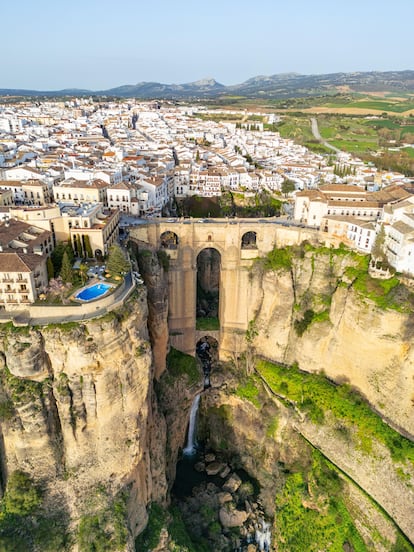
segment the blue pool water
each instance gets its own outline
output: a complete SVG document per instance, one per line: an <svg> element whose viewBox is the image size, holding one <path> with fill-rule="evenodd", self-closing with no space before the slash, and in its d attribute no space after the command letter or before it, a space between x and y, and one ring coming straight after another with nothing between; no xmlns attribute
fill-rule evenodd
<svg viewBox="0 0 414 552"><path fill-rule="evenodd" d="M106 293L112 286L104 283L98 283L84 289L77 294L74 298L85 301L89 301L97 298Z"/></svg>

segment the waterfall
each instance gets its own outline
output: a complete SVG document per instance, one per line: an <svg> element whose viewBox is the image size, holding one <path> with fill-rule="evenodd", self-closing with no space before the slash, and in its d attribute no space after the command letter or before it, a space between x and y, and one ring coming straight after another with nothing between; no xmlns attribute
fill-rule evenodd
<svg viewBox="0 0 414 552"><path fill-rule="evenodd" d="M270 550L271 539L270 524L266 522L261 518L258 526L256 526L255 537L256 542L258 545L260 551L269 552Z"/></svg>
<svg viewBox="0 0 414 552"><path fill-rule="evenodd" d="M200 398L200 394L197 394L194 399L192 405L190 413L190 417L188 433L187 444L183 451L183 455L190 456L196 452L196 443L195 439L196 427L196 422L197 414Z"/></svg>

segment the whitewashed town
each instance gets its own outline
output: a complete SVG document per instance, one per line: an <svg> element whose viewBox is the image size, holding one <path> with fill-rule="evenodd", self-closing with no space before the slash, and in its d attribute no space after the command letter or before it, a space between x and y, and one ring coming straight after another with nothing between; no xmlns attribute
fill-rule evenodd
<svg viewBox="0 0 414 552"><path fill-rule="evenodd" d="M286 225L309 226L339 237L344 244L364 253L370 253L378 233L385 231L385 251L389 265L406 276L414 276L414 182L402 174L383 172L346 153L336 151L334 164L330 156L316 154L290 140L281 138L277 131L278 115L244 113L241 124L222 119L208 120L208 109L200 105L178 105L130 100L113 102L74 99L69 101L25 102L0 106L0 306L34 303L48 284L47 259L58 242L70 240L81 257L104 258L113 244L119 241L119 229L155 217L177 218L176 201L191 196L215 198L229 191L249 196L264 191L283 201L278 221ZM342 178L335 169L339 165L347 169ZM25 280L18 289L13 283ZM80 233L83 244L76 245Z"/></svg>

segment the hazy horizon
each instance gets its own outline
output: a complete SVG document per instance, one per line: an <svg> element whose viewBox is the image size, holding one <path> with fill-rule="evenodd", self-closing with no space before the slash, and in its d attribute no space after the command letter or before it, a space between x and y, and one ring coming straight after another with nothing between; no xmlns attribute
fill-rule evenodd
<svg viewBox="0 0 414 552"><path fill-rule="evenodd" d="M133 0L120 0L116 3L104 0L62 2L21 0L18 13L10 2L2 8L2 41L8 53L3 55L0 88L44 90L58 90L69 88L100 90L142 82L159 82L169 84L188 83L210 77L225 85L239 84L254 76L293 73L312 75L344 72L393 71L407 70L412 66L411 23L414 7L412 0L395 0L391 8L384 9L372 0L361 1L349 0L340 10L326 0L282 2L275 0L259 0L254 3L245 0L222 2L211 0L207 6L196 6L189 0L177 0L173 4L164 0L155 5L140 5Z"/></svg>

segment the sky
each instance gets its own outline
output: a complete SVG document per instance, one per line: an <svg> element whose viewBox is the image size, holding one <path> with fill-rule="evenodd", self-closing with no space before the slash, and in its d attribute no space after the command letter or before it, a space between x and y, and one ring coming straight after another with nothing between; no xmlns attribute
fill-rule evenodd
<svg viewBox="0 0 414 552"><path fill-rule="evenodd" d="M186 83L209 77L227 85L240 83L254 76L291 72L310 74L361 71L380 71L414 69L412 26L414 18L414 0L342 0L210 0L203 2L192 0L20 0L16 2L4 2L0 11L2 26L1 35L0 88L18 88L44 90L75 88L102 90L121 85L149 81L168 83Z"/></svg>

